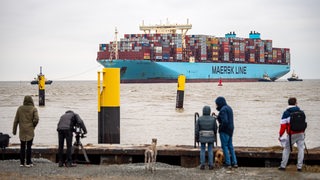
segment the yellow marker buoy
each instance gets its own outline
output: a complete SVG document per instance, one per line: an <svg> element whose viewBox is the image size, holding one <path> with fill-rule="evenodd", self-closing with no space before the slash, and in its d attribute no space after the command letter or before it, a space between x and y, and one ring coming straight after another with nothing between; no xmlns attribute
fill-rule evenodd
<svg viewBox="0 0 320 180"><path fill-rule="evenodd" d="M186 77L183 75L179 75L178 80L177 90L176 105L176 109L183 109L184 93L185 85Z"/></svg>
<svg viewBox="0 0 320 180"><path fill-rule="evenodd" d="M46 75L42 74L42 67L40 67L40 74L38 76L38 80L39 96L39 106L44 106L45 104L45 76Z"/></svg>
<svg viewBox="0 0 320 180"><path fill-rule="evenodd" d="M98 144L105 143L116 144L120 144L120 68L104 68L102 72L103 79L102 86L100 80L100 72L98 72Z"/></svg>

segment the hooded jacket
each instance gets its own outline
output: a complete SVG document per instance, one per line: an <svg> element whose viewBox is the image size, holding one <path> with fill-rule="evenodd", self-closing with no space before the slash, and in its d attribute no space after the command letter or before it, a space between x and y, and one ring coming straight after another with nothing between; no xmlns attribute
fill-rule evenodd
<svg viewBox="0 0 320 180"><path fill-rule="evenodd" d="M24 99L23 105L20 106L17 110L14 121L13 125L13 129L12 133L16 136L17 127L19 124L19 137L21 141L29 141L33 139L34 137L34 131L39 121L39 117L37 108L34 105L34 104L33 100L31 96L25 96Z"/></svg>
<svg viewBox="0 0 320 180"><path fill-rule="evenodd" d="M222 132L227 134L231 136L233 135L234 127L233 111L232 109L227 103L224 97L218 97L215 101L217 108L216 108L219 112L218 116L217 117L219 124L219 133Z"/></svg>
<svg viewBox="0 0 320 180"><path fill-rule="evenodd" d="M282 117L280 121L280 127L279 134L280 138L284 133L285 132L287 132L287 134L296 134L305 132L303 131L290 131L290 114L294 112L300 111L300 108L297 106L290 105L283 113Z"/></svg>
<svg viewBox="0 0 320 180"><path fill-rule="evenodd" d="M57 126L57 131L64 130L65 130L75 131L74 127L78 124L85 135L87 132L86 126L84 125L83 121L78 114L77 114L70 110L68 110L61 116Z"/></svg>
<svg viewBox="0 0 320 180"><path fill-rule="evenodd" d="M216 138L217 128L216 118L210 115L211 111L211 108L208 106L204 106L203 109L203 115L199 117L199 118L196 123L195 131L195 135L199 141L199 142L204 143L211 143L216 142Z"/></svg>

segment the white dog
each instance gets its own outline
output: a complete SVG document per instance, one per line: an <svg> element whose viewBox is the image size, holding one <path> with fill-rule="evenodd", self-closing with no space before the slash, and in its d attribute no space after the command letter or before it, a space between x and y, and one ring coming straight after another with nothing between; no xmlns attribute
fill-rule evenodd
<svg viewBox="0 0 320 180"><path fill-rule="evenodd" d="M157 146L156 148L157 143L157 139L155 138L152 139L152 144L150 146L149 145L145 151L145 169L148 170L148 169L152 171L152 172L155 171L155 166L157 155Z"/></svg>

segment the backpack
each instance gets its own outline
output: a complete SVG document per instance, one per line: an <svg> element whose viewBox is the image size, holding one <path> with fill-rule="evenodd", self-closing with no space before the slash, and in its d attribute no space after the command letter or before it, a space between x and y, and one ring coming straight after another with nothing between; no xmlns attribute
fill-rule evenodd
<svg viewBox="0 0 320 180"><path fill-rule="evenodd" d="M306 117L304 112L300 110L299 111L293 112L290 114L290 130L293 131L305 131L305 130L307 127Z"/></svg>
<svg viewBox="0 0 320 180"><path fill-rule="evenodd" d="M8 147L9 143L9 138L11 137L7 134L4 134L0 132L0 148L2 149L6 149L4 148Z"/></svg>

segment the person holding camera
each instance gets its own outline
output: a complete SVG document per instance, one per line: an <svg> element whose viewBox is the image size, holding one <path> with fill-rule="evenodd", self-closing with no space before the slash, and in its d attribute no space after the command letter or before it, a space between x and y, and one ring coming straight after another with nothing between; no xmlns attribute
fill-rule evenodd
<svg viewBox="0 0 320 180"><path fill-rule="evenodd" d="M72 144L73 132L80 133L81 133L82 130L84 135L88 132L82 120L79 115L70 110L68 110L61 116L58 124L57 127L59 142L58 152L59 160L59 167L63 167L64 163L63 161L63 157L64 139L66 139L67 152L66 163L65 162L66 167L73 167L72 160L72 152L71 154L72 148Z"/></svg>

